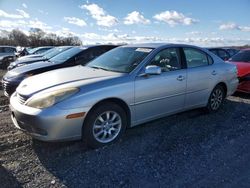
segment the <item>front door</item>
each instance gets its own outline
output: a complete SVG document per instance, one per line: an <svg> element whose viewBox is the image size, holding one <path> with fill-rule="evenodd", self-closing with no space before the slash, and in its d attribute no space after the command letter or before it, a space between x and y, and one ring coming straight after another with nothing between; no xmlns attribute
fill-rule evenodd
<svg viewBox="0 0 250 188"><path fill-rule="evenodd" d="M156 117L178 111L184 108L187 76L186 69L183 69L181 65L181 60L178 48L168 48L159 52L147 65L155 65L161 67L162 73L158 75L138 76L135 81L135 100L136 120L138 123L155 118Z"/></svg>

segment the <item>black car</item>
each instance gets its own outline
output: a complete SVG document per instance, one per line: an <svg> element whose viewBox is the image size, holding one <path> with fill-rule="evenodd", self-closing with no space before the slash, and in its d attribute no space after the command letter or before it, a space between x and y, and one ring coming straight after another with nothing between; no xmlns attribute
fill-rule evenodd
<svg viewBox="0 0 250 188"><path fill-rule="evenodd" d="M207 48L207 49L222 59L222 60L227 61L231 56L228 51L222 48Z"/></svg>
<svg viewBox="0 0 250 188"><path fill-rule="evenodd" d="M60 47L57 47L49 50L49 53L44 53L46 54L40 57L38 56L39 57L27 58L22 58L15 61L11 63L10 64L7 69L10 70L15 68L18 67L29 64L34 63L40 61L46 61L63 52L73 47L71 46L64 46Z"/></svg>
<svg viewBox="0 0 250 188"><path fill-rule="evenodd" d="M4 76L2 81L4 92L4 94L8 97L12 95L15 91L17 87L20 83L22 81L26 78L30 76L34 75L48 71L66 67L69 67L79 65L84 65L98 56L116 47L118 47L114 45L95 45L91 46L83 46L73 47L59 54L52 58L47 61L42 61L34 63L24 66L18 67L14 69L7 72Z"/></svg>
<svg viewBox="0 0 250 188"><path fill-rule="evenodd" d="M231 57L236 54L240 51L239 49L231 48L222 48L224 49L229 53Z"/></svg>

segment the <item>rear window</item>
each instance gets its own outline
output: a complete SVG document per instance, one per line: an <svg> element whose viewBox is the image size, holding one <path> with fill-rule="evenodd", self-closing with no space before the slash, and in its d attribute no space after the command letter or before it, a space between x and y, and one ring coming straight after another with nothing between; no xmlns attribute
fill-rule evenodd
<svg viewBox="0 0 250 188"><path fill-rule="evenodd" d="M15 48L7 47L0 47L0 53L12 53L16 52Z"/></svg>
<svg viewBox="0 0 250 188"><path fill-rule="evenodd" d="M232 61L245 62L249 63L250 61L250 50L245 50L238 52L238 53L229 59L229 61Z"/></svg>
<svg viewBox="0 0 250 188"><path fill-rule="evenodd" d="M186 59L187 67L190 68L204 66L206 66L213 63L212 58L210 57L204 52L200 50L191 48L183 48Z"/></svg>

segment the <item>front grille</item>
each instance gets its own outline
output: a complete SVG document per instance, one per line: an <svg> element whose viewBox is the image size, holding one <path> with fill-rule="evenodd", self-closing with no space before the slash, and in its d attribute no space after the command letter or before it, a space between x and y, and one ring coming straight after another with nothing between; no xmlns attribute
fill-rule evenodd
<svg viewBox="0 0 250 188"><path fill-rule="evenodd" d="M16 86L12 85L8 82L4 80L2 82L2 86L5 94L8 96L12 95L11 94L15 92Z"/></svg>
<svg viewBox="0 0 250 188"><path fill-rule="evenodd" d="M17 93L17 95L16 93L18 101L20 104L24 104L28 98L27 96L21 95Z"/></svg>

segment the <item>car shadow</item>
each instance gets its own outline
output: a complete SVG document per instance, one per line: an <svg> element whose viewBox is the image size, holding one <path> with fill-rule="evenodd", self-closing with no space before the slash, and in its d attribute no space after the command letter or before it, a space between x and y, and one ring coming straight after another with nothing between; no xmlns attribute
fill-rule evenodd
<svg viewBox="0 0 250 188"><path fill-rule="evenodd" d="M234 148L238 149L242 147L241 145L232 145L239 137L239 135L243 136L250 132L250 127L242 122L247 120L250 109L250 104L236 102L229 99L225 103L224 107L216 113L206 114L203 109L198 109L163 118L153 121L128 129L120 141L114 144L101 148L93 150L88 148L80 141L73 142L51 143L47 143L33 140L33 148L44 167L61 181L66 187L95 186L109 186L120 187L141 186L146 185L150 187L161 186L167 185L177 187L190 186L215 185L217 178L225 178L229 181L235 181L236 177L230 166L236 160L233 154ZM244 168L250 169L250 165L233 166L238 170ZM225 156L225 162L229 167L217 162L217 158L222 160ZM250 150L250 146L246 147Z"/></svg>
<svg viewBox="0 0 250 188"><path fill-rule="evenodd" d="M243 99L250 99L250 94L246 93L239 92L235 92L233 96L242 98Z"/></svg>

